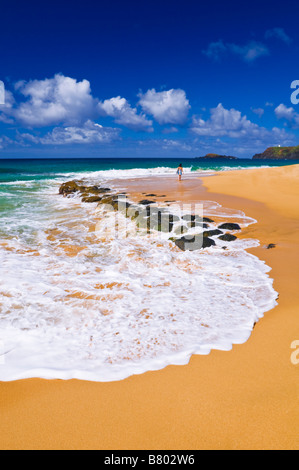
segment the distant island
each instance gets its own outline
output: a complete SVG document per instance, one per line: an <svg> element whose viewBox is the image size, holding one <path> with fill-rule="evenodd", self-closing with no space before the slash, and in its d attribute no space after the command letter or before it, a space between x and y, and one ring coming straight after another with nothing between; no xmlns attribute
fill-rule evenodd
<svg viewBox="0 0 299 470"><path fill-rule="evenodd" d="M267 160L265 159L274 160L299 160L299 146L284 147L280 147L269 147L262 153L257 154L252 157L253 160ZM204 156L198 157L193 157L197 160L239 160L239 157L231 156L221 155L214 153L209 153Z"/></svg>
<svg viewBox="0 0 299 470"><path fill-rule="evenodd" d="M280 160L299 160L299 146L296 146L292 147L271 147L265 150L263 153L257 154L253 156L253 160L261 160L265 159Z"/></svg>
<svg viewBox="0 0 299 470"><path fill-rule="evenodd" d="M206 155L201 157L194 157L197 159L213 159L230 160L235 160L239 159L237 157L221 155L216 154L212 153L210 153Z"/></svg>

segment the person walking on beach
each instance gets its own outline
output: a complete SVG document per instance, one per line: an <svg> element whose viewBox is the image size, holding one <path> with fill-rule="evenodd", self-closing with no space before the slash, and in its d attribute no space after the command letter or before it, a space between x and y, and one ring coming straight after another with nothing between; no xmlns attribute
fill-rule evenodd
<svg viewBox="0 0 299 470"><path fill-rule="evenodd" d="M183 169L182 164L180 164L177 170L178 178L180 182L181 180L181 178L183 173Z"/></svg>

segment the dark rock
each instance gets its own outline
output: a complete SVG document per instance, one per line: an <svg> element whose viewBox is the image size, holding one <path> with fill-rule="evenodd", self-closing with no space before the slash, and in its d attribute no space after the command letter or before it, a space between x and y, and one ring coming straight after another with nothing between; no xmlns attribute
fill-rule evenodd
<svg viewBox="0 0 299 470"><path fill-rule="evenodd" d="M88 186L84 185L82 181L78 182L79 181L70 181L65 183L64 183L60 186L59 193L60 194L65 196L78 192L84 197L86 197L89 195L96 195L104 193L110 191L110 188L101 188L97 186Z"/></svg>
<svg viewBox="0 0 299 470"><path fill-rule="evenodd" d="M219 155L220 154L209 153L202 157L195 157L196 159L209 160L237 160L238 158L233 156Z"/></svg>
<svg viewBox="0 0 299 470"><path fill-rule="evenodd" d="M202 248L206 248L208 247L215 246L216 244L214 240L210 238L206 237L204 238L203 239L203 244Z"/></svg>
<svg viewBox="0 0 299 470"><path fill-rule="evenodd" d="M101 198L100 203L103 204L110 206L112 206L114 210L117 210L118 208L118 197L114 195L115 196L110 195L112 196L105 196Z"/></svg>
<svg viewBox="0 0 299 470"><path fill-rule="evenodd" d="M193 251L210 247L215 245L215 241L209 238L204 238L200 235L196 235L192 237L183 237L174 241L176 245L179 248L184 251Z"/></svg>
<svg viewBox="0 0 299 470"><path fill-rule="evenodd" d="M103 193L111 191L111 189L109 188L98 188L99 193Z"/></svg>
<svg viewBox="0 0 299 470"><path fill-rule="evenodd" d="M77 182L73 181L69 181L69 182L64 183L60 186L59 190L59 194L64 195L68 195L80 191L80 187Z"/></svg>
<svg viewBox="0 0 299 470"><path fill-rule="evenodd" d="M82 202L87 203L92 203L99 202L101 201L101 197L95 196L87 196L82 198Z"/></svg>
<svg viewBox="0 0 299 470"><path fill-rule="evenodd" d="M233 241L237 239L237 237L231 234L227 233L223 235L218 237L220 239L224 241Z"/></svg>
<svg viewBox="0 0 299 470"><path fill-rule="evenodd" d="M139 204L144 205L155 204L155 201L151 201L146 199L142 200L139 202Z"/></svg>
<svg viewBox="0 0 299 470"><path fill-rule="evenodd" d="M146 194L147 197L157 197L157 195L155 194Z"/></svg>
<svg viewBox="0 0 299 470"><path fill-rule="evenodd" d="M204 231L203 233L203 237L210 237L222 234L223 232L220 230L216 229L214 230Z"/></svg>
<svg viewBox="0 0 299 470"><path fill-rule="evenodd" d="M184 215L180 218L182 218L182 220L189 221L194 221L196 220L196 216L191 214L186 214L188 215Z"/></svg>
<svg viewBox="0 0 299 470"><path fill-rule="evenodd" d="M233 230L231 231L237 230L241 230L241 228L238 224L232 223L224 223L218 227L219 229L228 230Z"/></svg>
<svg viewBox="0 0 299 470"><path fill-rule="evenodd" d="M79 188L80 191L84 191L84 194L91 194L96 195L105 193L110 191L110 188L100 188L96 186L89 187L83 186Z"/></svg>
<svg viewBox="0 0 299 470"><path fill-rule="evenodd" d="M196 221L204 223L213 223L215 222L211 219L207 217L203 217L196 215L195 218Z"/></svg>
<svg viewBox="0 0 299 470"><path fill-rule="evenodd" d="M268 249L272 249L276 247L276 246L277 245L272 243L268 245L267 248Z"/></svg>

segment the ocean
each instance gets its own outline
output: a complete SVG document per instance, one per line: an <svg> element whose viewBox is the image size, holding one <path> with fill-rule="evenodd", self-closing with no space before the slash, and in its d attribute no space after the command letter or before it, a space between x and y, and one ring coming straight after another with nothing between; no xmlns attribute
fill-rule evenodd
<svg viewBox="0 0 299 470"><path fill-rule="evenodd" d="M102 381L122 380L129 376L163 368L170 364L186 365L192 354L208 355L212 349L229 350L233 344L244 343L250 337L255 323L268 311L276 305L277 294L274 290L269 266L245 250L259 244L258 240L235 240L224 250L221 242L206 250L180 251L170 239L170 234L147 236L139 236L132 228L126 237L117 237L112 229L116 225L115 213L106 211L93 204L84 204L76 195L65 199L57 193L62 182L75 179L83 179L91 183L113 188L113 180L137 177L174 175L179 162L183 164L187 175L207 175L215 171L285 165L297 162L284 162L241 160L223 162L164 159L56 159L33 160L0 160L0 259L1 273L0 296L0 380L8 381L32 377ZM240 211L222 215L230 219L239 220L242 228L255 222ZM206 205L204 215L211 216L221 213L221 206ZM218 228L212 222L210 229Z"/></svg>

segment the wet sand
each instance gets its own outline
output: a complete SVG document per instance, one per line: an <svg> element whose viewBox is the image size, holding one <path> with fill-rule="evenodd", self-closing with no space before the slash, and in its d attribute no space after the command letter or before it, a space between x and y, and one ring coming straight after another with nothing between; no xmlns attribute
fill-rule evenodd
<svg viewBox="0 0 299 470"><path fill-rule="evenodd" d="M299 207L299 165L279 168L231 171L199 179L186 177L179 183L175 178L148 178L142 181L130 180L121 183L135 200L151 193L164 196L155 200L173 200L185 202L197 202L203 199L216 201L226 207L242 211L259 222L242 231L242 236L260 239L260 247L249 250L272 268L270 275L274 280L274 288L279 293L278 306L257 323L249 340L244 344L234 346L231 351L214 351L208 356L193 356L187 366L170 366L160 371L147 373L118 382L102 383L32 379L0 384L0 449L177 449L299 449L299 366L291 363L291 343L299 338L298 318L299 312ZM270 242L277 246L272 249L265 249Z"/></svg>

